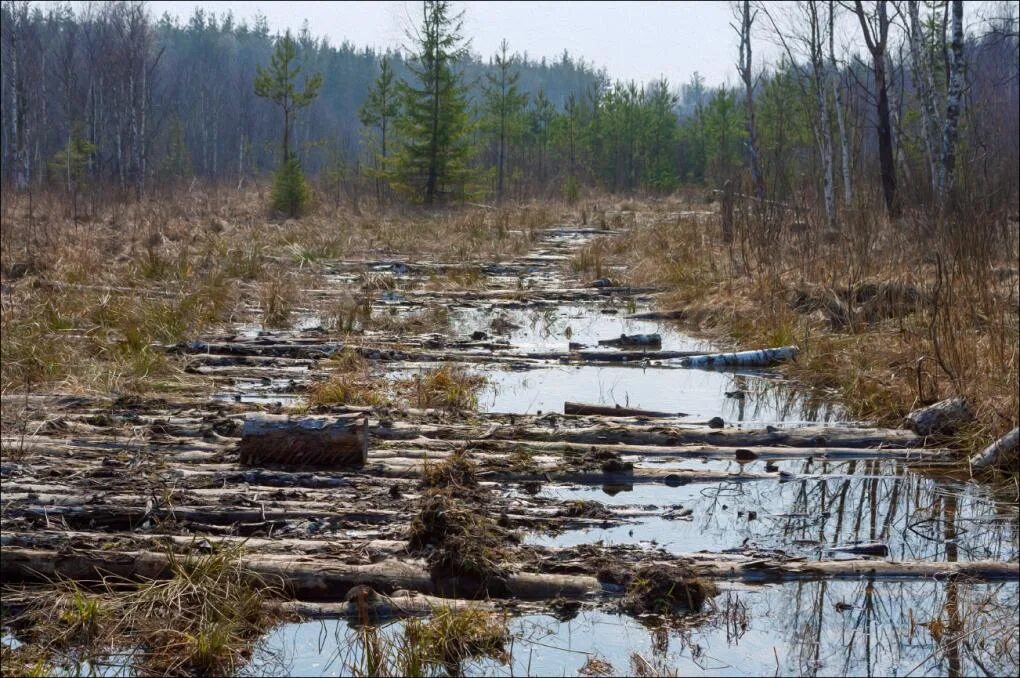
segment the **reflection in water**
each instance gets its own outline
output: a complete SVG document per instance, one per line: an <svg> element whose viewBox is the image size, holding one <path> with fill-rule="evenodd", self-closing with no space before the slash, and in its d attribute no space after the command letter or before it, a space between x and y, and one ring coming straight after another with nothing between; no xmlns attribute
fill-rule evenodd
<svg viewBox="0 0 1020 678"><path fill-rule="evenodd" d="M562 500L589 499L609 505L691 509L692 513L686 520L672 520L659 515L641 518L635 523L566 532L556 535L529 534L528 541L534 544L568 546L602 540L608 543L652 542L675 553L745 547L777 549L818 557L826 548L861 542L885 542L893 560L947 560L1010 559L1018 557L1016 506L996 502L981 485L934 479L908 470L894 461L811 462L802 460L786 464L799 478L788 483L771 480L694 484L672 487L660 484L636 484L629 490L609 495L592 486L546 486L539 495ZM733 462L716 466L736 474L740 466ZM689 468L699 468L696 460L683 464Z"/></svg>
<svg viewBox="0 0 1020 678"><path fill-rule="evenodd" d="M1015 611L1019 602L1017 583L978 584L960 581L945 585L935 581L892 582L863 580L858 582L802 582L723 592L717 599L715 612L669 629L644 627L633 618L591 609L566 622L547 615L522 615L510 620L515 640L512 662L504 665L495 660L475 661L463 667L467 675L574 675L593 655L610 663L617 674L630 673L633 652L650 664L686 675L948 675L1014 675L1020 662ZM300 675L342 675L359 665L360 651L356 636L344 620L283 625L268 637L249 668L249 672ZM387 626L385 634L400 633L400 622Z"/></svg>

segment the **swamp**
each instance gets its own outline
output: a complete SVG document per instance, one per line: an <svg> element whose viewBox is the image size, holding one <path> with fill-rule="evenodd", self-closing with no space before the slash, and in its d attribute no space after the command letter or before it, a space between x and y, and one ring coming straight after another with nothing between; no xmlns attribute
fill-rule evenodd
<svg viewBox="0 0 1020 678"><path fill-rule="evenodd" d="M1015 675L1020 669L1020 496L1017 435L1020 362L1020 220L1018 216L1018 13L1010 3L865 3L711 3L738 57L739 87L609 84L604 71L566 55L554 66L506 51L484 60L464 47L464 16L483 7L429 0L414 15L403 53L333 47L308 32L270 34L264 15L253 26L198 9L189 24L137 1L80 7L4 2L1 456L2 675L586 675ZM897 96L896 149L885 148L889 111L867 108ZM853 161L838 178L843 122L853 126ZM356 109L333 91L345 72L361 88ZM751 64L751 41L780 43L774 61ZM51 72L60 88L39 91L31 82ZM220 83L241 81L240 104ZM841 30L857 41L835 52ZM980 149L1005 138L997 155Z"/></svg>

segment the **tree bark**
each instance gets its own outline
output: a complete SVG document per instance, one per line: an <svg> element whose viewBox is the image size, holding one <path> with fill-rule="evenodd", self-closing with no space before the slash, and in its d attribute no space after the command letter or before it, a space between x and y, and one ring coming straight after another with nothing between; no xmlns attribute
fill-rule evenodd
<svg viewBox="0 0 1020 678"><path fill-rule="evenodd" d="M349 419L338 419L330 420L292 417L281 415L252 414L246 418L239 447L241 464L262 465L270 464L330 467L360 466L368 461L368 418L354 422Z"/></svg>
<svg viewBox="0 0 1020 678"><path fill-rule="evenodd" d="M963 87L964 48L963 23L963 0L952 0L952 39L949 60L949 82L946 103L946 111L943 132L940 170L937 195L940 205L945 205L953 186L956 161L956 142Z"/></svg>
<svg viewBox="0 0 1020 678"><path fill-rule="evenodd" d="M1014 429L987 447L980 453L973 456L970 461L972 468L976 470L983 470L993 466L1008 465L1017 465L1017 453L1020 448L1020 427Z"/></svg>
<svg viewBox="0 0 1020 678"><path fill-rule="evenodd" d="M798 350L794 345L784 347L727 353L707 354L683 358L681 362L686 367L761 367L791 360L796 357Z"/></svg>

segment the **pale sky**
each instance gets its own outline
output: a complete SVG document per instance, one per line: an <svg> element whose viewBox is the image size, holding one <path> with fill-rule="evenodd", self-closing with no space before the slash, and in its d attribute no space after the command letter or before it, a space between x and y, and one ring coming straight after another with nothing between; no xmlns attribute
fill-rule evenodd
<svg viewBox="0 0 1020 678"><path fill-rule="evenodd" d="M712 85L735 80L736 37L729 25L732 13L727 2L492 2L456 1L455 8L465 10L465 35L471 38L473 51L487 57L495 52L501 39L506 38L512 51L525 52L534 60L543 56L554 60L566 49L573 55L606 68L611 79L651 80L664 75L675 85L686 82L696 70ZM306 18L313 34L328 36L333 45L347 40L358 46L398 47L404 43L404 27L420 18L421 4L412 0L365 2L166 1L149 1L149 7L156 17L168 12L187 19L198 5L219 14L231 9L236 19L251 19L257 10L266 16L272 30L299 29Z"/></svg>

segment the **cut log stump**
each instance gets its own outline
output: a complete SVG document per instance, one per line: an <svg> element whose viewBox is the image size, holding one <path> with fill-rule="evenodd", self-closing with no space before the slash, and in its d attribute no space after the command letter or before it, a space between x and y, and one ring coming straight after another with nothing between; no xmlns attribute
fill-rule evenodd
<svg viewBox="0 0 1020 678"><path fill-rule="evenodd" d="M245 419L239 450L241 464L253 466L277 465L294 466L339 467L363 466L367 461L369 428L367 418L354 419L346 418L329 419L294 417L286 415L267 415L259 413L250 415Z"/></svg>
<svg viewBox="0 0 1020 678"><path fill-rule="evenodd" d="M784 347L726 353L708 354L688 357L681 360L682 364L687 367L764 367L794 359L799 351L794 345Z"/></svg>

